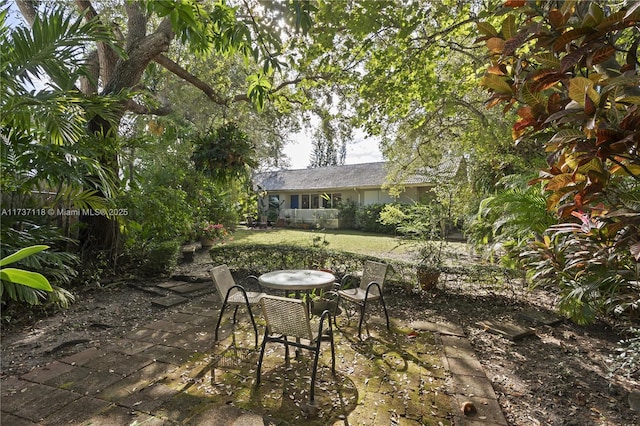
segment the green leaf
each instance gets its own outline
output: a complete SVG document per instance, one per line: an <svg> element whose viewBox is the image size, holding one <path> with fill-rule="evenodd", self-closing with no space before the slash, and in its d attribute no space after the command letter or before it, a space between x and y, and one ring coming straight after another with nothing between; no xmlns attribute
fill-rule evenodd
<svg viewBox="0 0 640 426"><path fill-rule="evenodd" d="M49 246L43 245L36 245L34 246L26 247L0 260L0 267L2 267L20 260L31 255L47 249L49 248Z"/></svg>
<svg viewBox="0 0 640 426"><path fill-rule="evenodd" d="M490 23L486 22L479 22L476 24L479 32L487 36L492 37L497 37L499 34L497 30Z"/></svg>
<svg viewBox="0 0 640 426"><path fill-rule="evenodd" d="M0 271L0 279L36 289L51 292L53 290L47 278L38 273L14 268L6 268L1 270Z"/></svg>
<svg viewBox="0 0 640 426"><path fill-rule="evenodd" d="M501 32L505 39L509 39L515 36L517 32L517 28L515 20L515 16L510 14L504 20L502 24L502 28Z"/></svg>
<svg viewBox="0 0 640 426"><path fill-rule="evenodd" d="M560 143L573 141L573 140L585 138L584 132L574 129L563 129L555 134L548 143L555 143L560 142Z"/></svg>
<svg viewBox="0 0 640 426"><path fill-rule="evenodd" d="M488 74L483 77L481 83L483 86L493 90L498 93L503 94L507 94L512 95L513 91L510 85L504 80L500 77L496 75L492 74Z"/></svg>
<svg viewBox="0 0 640 426"><path fill-rule="evenodd" d="M531 89L531 84L527 82L523 85L522 90L522 95L523 99L526 103L532 107L540 106L540 105L544 106L544 97L541 93L537 92L533 92Z"/></svg>
<svg viewBox="0 0 640 426"><path fill-rule="evenodd" d="M599 101L599 95L593 88L593 82L587 78L581 77L576 77L571 79L569 83L569 95L571 99L583 106L585 105L585 95L588 95L593 102L597 104Z"/></svg>

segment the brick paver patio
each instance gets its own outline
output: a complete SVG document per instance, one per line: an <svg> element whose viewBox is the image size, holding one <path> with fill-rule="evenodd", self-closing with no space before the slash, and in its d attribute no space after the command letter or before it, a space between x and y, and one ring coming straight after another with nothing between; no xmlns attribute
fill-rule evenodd
<svg viewBox="0 0 640 426"><path fill-rule="evenodd" d="M258 351L253 348L253 330L245 323L246 315L239 315L240 323L232 327L228 316L222 326L220 342L212 342L219 305L217 298L209 296L183 305L163 319L138 328L108 347L91 348L20 376L2 380L1 425L14 426L38 424L55 425L274 425L416 425L461 424L506 425L493 390L462 331L449 324L441 326L442 335L437 324L426 323L407 325L395 319L390 332L376 316L369 319L368 338L361 342L357 337L356 321L339 320L340 328L334 332L337 353L335 377L330 373L330 345L324 343L316 387L316 407L309 408L307 404L311 370L310 357L303 355L286 367L281 345L268 346L262 370L262 383L256 387L256 370ZM473 417L465 417L458 407L470 399L478 409ZM259 331L265 330L258 312Z"/></svg>

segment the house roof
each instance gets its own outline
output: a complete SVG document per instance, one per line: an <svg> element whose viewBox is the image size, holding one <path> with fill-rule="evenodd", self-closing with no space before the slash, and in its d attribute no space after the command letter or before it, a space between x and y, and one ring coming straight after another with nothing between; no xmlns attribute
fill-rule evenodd
<svg viewBox="0 0 640 426"><path fill-rule="evenodd" d="M269 191L321 190L332 189L371 188L379 188L386 182L387 172L384 162L369 163L290 170L281 170L255 174L253 179L254 187ZM427 175L416 175L404 181L404 185L416 185L428 183L432 181Z"/></svg>

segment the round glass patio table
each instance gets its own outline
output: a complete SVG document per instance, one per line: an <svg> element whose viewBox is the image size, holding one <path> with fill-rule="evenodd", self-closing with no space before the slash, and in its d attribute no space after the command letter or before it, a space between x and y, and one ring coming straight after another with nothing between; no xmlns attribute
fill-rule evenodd
<svg viewBox="0 0 640 426"><path fill-rule="evenodd" d="M278 270L263 274L258 278L261 286L272 289L287 291L310 291L316 289L329 289L333 288L336 279L334 275L328 272L317 270Z"/></svg>

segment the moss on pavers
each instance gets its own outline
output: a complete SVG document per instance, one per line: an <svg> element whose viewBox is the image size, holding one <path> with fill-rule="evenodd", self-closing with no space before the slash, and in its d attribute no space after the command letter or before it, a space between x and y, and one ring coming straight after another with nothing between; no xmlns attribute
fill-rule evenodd
<svg viewBox="0 0 640 426"><path fill-rule="evenodd" d="M91 426L105 426L126 425L133 426L137 425L152 426L166 426L166 422L163 420L154 416L142 412L119 406L111 406L106 409L94 414L83 422L82 425Z"/></svg>
<svg viewBox="0 0 640 426"><path fill-rule="evenodd" d="M43 426L57 426L65 424L77 424L75 425L88 424L89 419L106 410L113 405L106 401L91 397L82 397L66 405L62 406L44 419L39 424Z"/></svg>
<svg viewBox="0 0 640 426"><path fill-rule="evenodd" d="M335 332L337 373L335 377L330 372L330 349L328 343L323 342L315 393L318 412L316 416L308 416L308 405L311 369L311 358L304 350L301 359L294 359L293 349L291 365L285 366L283 345L269 344L263 363L261 384L256 386L256 366L258 353L253 347L253 331L247 323L241 321L233 327L230 321L224 321L222 339L204 357L194 358L167 376L162 383L171 389L202 398L220 406L231 405L275 420L284 424L297 424L301 422L311 425L341 424L344 419L350 424L378 424L396 417L406 424L430 424L432 419L438 419L432 424L448 424L451 416L452 399L442 391L446 388L445 375L435 338L429 333L421 333L416 337L408 337L409 329L387 331L384 322L371 322L368 327L369 338L364 341L357 339L357 323L341 324L340 330Z"/></svg>
<svg viewBox="0 0 640 426"><path fill-rule="evenodd" d="M46 381L48 385L77 392L83 395L94 395L98 393L103 389L123 379L123 375L113 372L102 372L94 371L84 367L74 366L71 370Z"/></svg>
<svg viewBox="0 0 640 426"><path fill-rule="evenodd" d="M167 364L159 362L155 362L148 365L132 374L113 384L104 388L100 393L101 398L114 402L121 403L126 400L132 395L136 395L144 389L159 380L167 374Z"/></svg>

